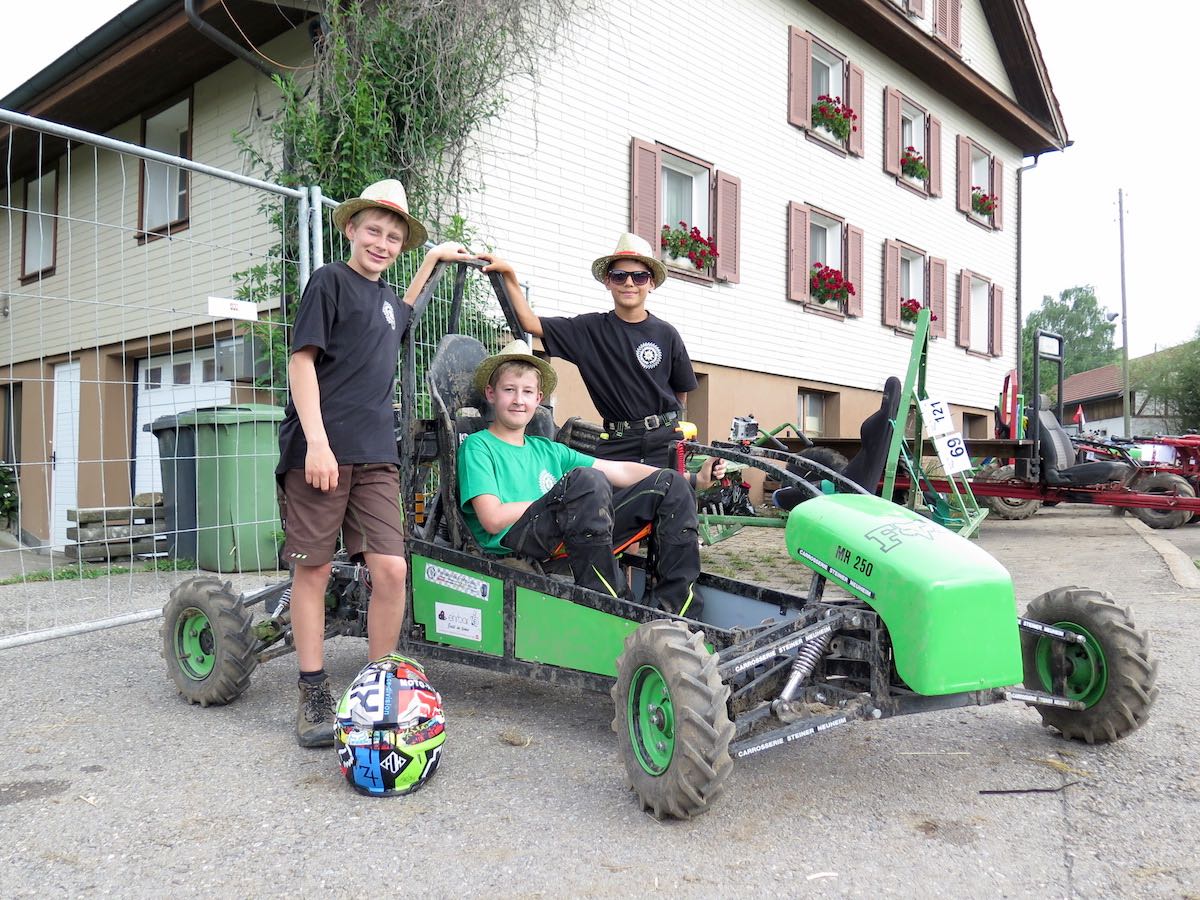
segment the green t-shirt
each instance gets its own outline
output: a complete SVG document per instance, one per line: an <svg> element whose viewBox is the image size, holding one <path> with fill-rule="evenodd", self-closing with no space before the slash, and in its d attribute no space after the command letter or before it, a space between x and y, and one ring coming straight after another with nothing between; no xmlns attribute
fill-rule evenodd
<svg viewBox="0 0 1200 900"><path fill-rule="evenodd" d="M512 552L499 543L508 529L494 535L487 532L479 522L470 501L480 495L495 495L501 502L534 501L549 491L560 478L575 467L592 467L594 459L563 444L540 437L527 435L523 446L515 446L499 439L489 431L483 430L468 436L459 447L457 457L460 502L468 525L481 547L488 551L504 555Z"/></svg>

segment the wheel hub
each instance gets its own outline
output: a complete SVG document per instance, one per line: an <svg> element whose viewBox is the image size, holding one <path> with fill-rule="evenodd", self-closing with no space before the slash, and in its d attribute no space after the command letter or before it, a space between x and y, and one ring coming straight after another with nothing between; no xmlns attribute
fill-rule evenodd
<svg viewBox="0 0 1200 900"><path fill-rule="evenodd" d="M654 666L642 666L634 673L630 686L627 712L630 739L638 762L647 773L654 776L662 775L670 765L675 747L675 728L673 704L669 689L660 672Z"/></svg>
<svg viewBox="0 0 1200 900"><path fill-rule="evenodd" d="M1070 699L1081 701L1089 708L1103 697L1107 688L1108 668L1103 649L1093 635L1079 625L1069 622L1057 622L1056 626L1070 632L1084 635L1085 643L1068 645L1063 649L1061 664L1056 658L1056 641L1047 638L1039 641L1036 652L1036 660L1038 672L1045 688L1052 691L1056 689L1056 682L1061 676L1063 694Z"/></svg>
<svg viewBox="0 0 1200 900"><path fill-rule="evenodd" d="M180 669L188 678L199 681L209 677L215 666L215 638L211 624L206 614L202 611L193 607L184 611L177 621L174 636L174 646Z"/></svg>

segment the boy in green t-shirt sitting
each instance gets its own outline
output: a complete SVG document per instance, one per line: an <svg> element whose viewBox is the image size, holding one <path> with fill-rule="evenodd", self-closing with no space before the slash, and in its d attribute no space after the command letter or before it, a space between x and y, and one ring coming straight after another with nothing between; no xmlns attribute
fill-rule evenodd
<svg viewBox="0 0 1200 900"><path fill-rule="evenodd" d="M467 436L458 450L459 499L470 529L483 549L501 555L514 553L544 561L563 545L577 585L620 597L624 582L613 555L614 543L632 538L645 524L652 523L656 579L651 603L675 614L698 613L692 590L700 569L695 499L686 475L633 462L597 459L550 440L524 433L544 395L554 392L558 376L546 362L534 356L525 342L515 341L479 365L474 383L496 412L488 429ZM711 476L719 478L724 464L719 461Z"/></svg>

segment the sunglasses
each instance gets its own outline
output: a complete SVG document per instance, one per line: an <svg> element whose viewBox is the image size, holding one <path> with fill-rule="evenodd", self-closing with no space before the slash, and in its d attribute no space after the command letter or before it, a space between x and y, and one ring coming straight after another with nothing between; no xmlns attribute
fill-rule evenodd
<svg viewBox="0 0 1200 900"><path fill-rule="evenodd" d="M608 281L615 285L624 284L627 279L632 279L633 284L639 286L647 284L653 276L651 272L641 271L629 271L612 269L607 272L607 277Z"/></svg>

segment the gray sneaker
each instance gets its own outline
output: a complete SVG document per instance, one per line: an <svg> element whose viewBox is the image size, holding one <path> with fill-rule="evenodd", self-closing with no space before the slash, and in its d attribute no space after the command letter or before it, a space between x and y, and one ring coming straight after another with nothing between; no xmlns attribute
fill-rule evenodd
<svg viewBox="0 0 1200 900"><path fill-rule="evenodd" d="M334 700L330 690L328 677L317 684L299 680L299 701L296 724L296 734L299 745L308 748L333 746L334 742L335 725L336 719Z"/></svg>

